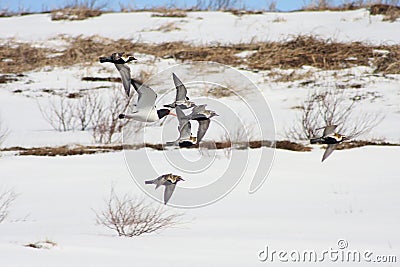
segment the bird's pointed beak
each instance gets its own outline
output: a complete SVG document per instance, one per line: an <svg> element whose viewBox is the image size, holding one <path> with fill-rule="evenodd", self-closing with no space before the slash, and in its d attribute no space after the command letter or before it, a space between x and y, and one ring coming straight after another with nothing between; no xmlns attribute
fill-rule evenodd
<svg viewBox="0 0 400 267"><path fill-rule="evenodd" d="M176 117L177 115L174 113L171 112L168 114Z"/></svg>

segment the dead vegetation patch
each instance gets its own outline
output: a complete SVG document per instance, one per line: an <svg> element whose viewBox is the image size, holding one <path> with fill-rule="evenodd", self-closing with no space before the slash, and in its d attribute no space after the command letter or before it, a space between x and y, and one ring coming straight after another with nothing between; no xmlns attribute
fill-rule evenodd
<svg viewBox="0 0 400 267"><path fill-rule="evenodd" d="M400 144L391 143L382 141L371 141L359 140L361 141L356 141L346 142L342 143L337 146L337 150L342 150L356 148L366 146L400 146Z"/></svg>
<svg viewBox="0 0 400 267"><path fill-rule="evenodd" d="M238 9L233 9L229 10L226 10L226 12L228 12L232 13L232 14L237 16L250 15L259 15L263 14L263 11L259 10L254 10Z"/></svg>
<svg viewBox="0 0 400 267"><path fill-rule="evenodd" d="M86 8L75 8L71 7L73 8L67 8L55 10L51 11L51 18L53 21L66 20L71 20L69 21L78 20L84 20L91 17L96 17L101 15L102 11L98 10L94 10Z"/></svg>
<svg viewBox="0 0 400 267"><path fill-rule="evenodd" d="M212 96L216 98L228 97L233 95L235 94L233 90L229 88L222 86L216 85L214 85L208 88L206 86L205 91L206 89L205 94L207 96Z"/></svg>
<svg viewBox="0 0 400 267"><path fill-rule="evenodd" d="M117 77L92 77L86 76L81 78L82 81L99 82L114 82L119 83L121 82L121 78Z"/></svg>
<svg viewBox="0 0 400 267"><path fill-rule="evenodd" d="M171 149L163 144L155 144L143 143L145 144L129 145L90 145L86 146L82 145L70 146L48 147L35 147L31 148L21 147L11 147L2 149L1 151L16 152L22 156L67 156L91 154L103 153L107 153L116 151L120 151L124 149L131 150L135 150L145 148L149 148L160 151L166 149ZM238 149L255 149L265 147L302 152L312 151L312 147L303 144L285 140L272 142L274 141L262 140L264 141L254 141L238 143L224 142L213 142L211 146L206 142L201 143L201 147L208 147L211 149L225 149L229 148ZM366 146L400 146L400 144L380 141L353 141L339 144L337 148L339 150L348 149ZM195 149L200 147L198 145L194 145L185 149Z"/></svg>
<svg viewBox="0 0 400 267"><path fill-rule="evenodd" d="M245 66L252 70L270 70L275 68L288 69L294 69L306 66L312 66L320 69L329 70L342 69L357 66L376 66L376 72L389 74L400 73L400 45L370 45L358 42L346 43L340 43L329 40L324 40L311 36L298 36L290 40L278 42L269 42L249 43L245 44L196 46L181 42L173 42L157 44L148 44L136 42L126 39L113 40L96 36L88 37L79 36L75 38L66 38L69 44L65 50L60 52L49 48L39 48L27 43L21 43L11 40L0 47L0 59L12 59L10 60L0 60L0 73L20 73L47 66L70 66L76 64L96 64L99 55L112 53L116 51L134 51L138 53L153 55L160 58L172 58L183 61L211 61L232 66ZM245 57L235 56L242 51L256 51ZM389 52L385 55L373 53L377 50L384 50ZM56 55L48 58L49 54Z"/></svg>
<svg viewBox="0 0 400 267"><path fill-rule="evenodd" d="M311 148L300 143L297 143L289 141L277 141L275 145L277 149L281 149L295 151L311 151Z"/></svg>
<svg viewBox="0 0 400 267"><path fill-rule="evenodd" d="M51 10L51 19L55 21L62 20L84 20L88 18L100 16L103 12L102 13L102 9L106 8L107 4L100 4L95 0L68 0L64 7L57 9Z"/></svg>
<svg viewBox="0 0 400 267"><path fill-rule="evenodd" d="M186 11L177 9L159 9L161 10L156 10L156 12L151 14L152 17L172 18L182 18L187 17L187 15Z"/></svg>
<svg viewBox="0 0 400 267"><path fill-rule="evenodd" d="M385 4L374 4L376 5L372 5L369 10L371 15L382 15L384 16L383 20L385 21L389 21L393 22L400 18L400 6L397 6Z"/></svg>
<svg viewBox="0 0 400 267"><path fill-rule="evenodd" d="M327 70L341 69L356 66L369 66L373 53L373 49L387 49L393 52L392 62L395 58L400 59L400 46L370 46L359 42L345 43L340 43L328 40L324 40L311 36L298 36L295 38L285 42L273 42L259 46L256 52L247 59L250 68L255 68L263 70L268 70L272 67L285 69L290 68L299 68L303 66L311 66Z"/></svg>
<svg viewBox="0 0 400 267"><path fill-rule="evenodd" d="M166 23L162 25L157 28L150 30L152 31L156 31L165 33L168 32L180 30L180 29L176 24L175 22L169 22L167 23Z"/></svg>

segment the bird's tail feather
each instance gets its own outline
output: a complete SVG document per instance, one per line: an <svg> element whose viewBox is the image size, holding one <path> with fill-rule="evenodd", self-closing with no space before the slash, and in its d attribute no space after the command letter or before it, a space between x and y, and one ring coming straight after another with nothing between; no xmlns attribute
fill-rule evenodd
<svg viewBox="0 0 400 267"><path fill-rule="evenodd" d="M99 57L99 59L100 63L109 62L111 62L111 59L108 57Z"/></svg>
<svg viewBox="0 0 400 267"><path fill-rule="evenodd" d="M150 181L145 181L145 184L153 184L154 182L154 180L148 180Z"/></svg>

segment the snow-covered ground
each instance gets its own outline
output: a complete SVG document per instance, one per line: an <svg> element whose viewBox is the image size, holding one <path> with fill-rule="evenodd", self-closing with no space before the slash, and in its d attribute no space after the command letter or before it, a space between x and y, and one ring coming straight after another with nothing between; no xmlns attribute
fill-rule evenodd
<svg viewBox="0 0 400 267"><path fill-rule="evenodd" d="M236 16L229 12L188 12L186 18L167 18L151 17L152 12L123 13L106 14L83 21L51 21L51 14L42 14L12 18L1 18L0 25L2 32L2 37L12 37L27 41L40 41L61 34L76 36L81 34L86 36L97 35L113 38L121 38L130 39L153 43L177 41L185 41L198 44L221 43L234 43L256 41L264 41L285 40L289 37L301 34L310 34L345 42L352 41L362 41L370 43L376 43L395 44L400 42L400 37L394 33L398 31L398 22L394 23L382 21L382 15L371 16L366 9L346 12L333 12L329 11L317 12L265 13L261 15L252 15ZM178 30L166 32L157 31L161 26L172 25Z"/></svg>
<svg viewBox="0 0 400 267"><path fill-rule="evenodd" d="M250 159L242 181L222 200L201 208L184 210L184 225L160 233L134 238L118 238L114 232L96 224L94 210L102 209L112 186L118 194L145 195L134 182L126 165L124 152L68 157L23 157L5 153L0 159L0 188L13 188L18 195L8 218L0 224L0 266L99 266L122 265L157 266L254 266L271 262L260 263L258 253L267 246L272 250L314 250L319 253L330 248L337 249L338 239L346 239L350 250L371 251L375 255L397 255L397 263L368 263L372 266L396 266L400 260L399 170L397 165L400 154L400 147L365 147L335 152L326 162L320 163L323 151L316 145L311 152L277 151L267 181L255 194L247 194L261 149L240 151ZM311 34L340 41L361 41L377 44L400 44L399 22L383 22L381 16L370 16L366 9L346 12L302 12L236 16L226 12L188 12L187 18L154 18L150 12L106 14L96 18L72 22L62 21L52 22L48 14L0 18L1 42L9 38L49 46L62 46L60 34L125 38L152 43L181 40L197 44L284 40L299 34ZM246 77L260 89L242 88L239 96L217 97L207 94L205 89L195 84L187 85L191 99L209 104L210 108L223 113L228 109L250 126L255 118L245 105L256 99L266 99L274 120L266 136L271 137L276 130L276 139L283 139L285 131L297 118L299 105L310 92L344 84L348 97L359 96L363 99L356 112L368 111L385 115L380 125L363 138L400 142L400 75L375 75L370 67L358 67L337 71L322 71L305 66L298 70L278 70L254 72L238 69L238 75L222 75L222 79L217 67L191 69L186 65L179 67L174 59L154 59L148 55L136 55L138 62L130 64L132 74L150 68L155 74L162 72L151 85L160 94L158 106L171 102L174 96L173 87L172 79L162 78L174 70L183 82L208 80L235 87L238 77ZM97 92L106 99L114 89L122 93L122 85L108 82L89 82L80 80L83 76L118 77L115 66L97 63L90 66L51 67L26 73L15 82L0 85L0 112L2 124L10 130L3 146L47 146L94 143L90 131L56 132L42 116L40 108L45 109L58 94ZM142 164L144 150L160 173L170 172L182 174L186 181L178 185L173 198L182 198L183 189L208 184L226 167L230 157L218 150L210 168L204 171L204 179L190 179L202 175L185 172L166 161L166 154L172 152L147 149L129 152L129 165ZM163 126L151 125L129 141L160 143L160 135L168 141L176 138L176 120L168 119ZM222 137L223 126L235 128L237 122L221 115L213 121L205 138L211 141ZM305 86L300 84L306 80L275 82L271 72L300 73L310 72L313 83ZM32 249L23 245L46 240L56 242L56 246L49 249ZM181 149L183 156L188 159L214 156L194 150ZM170 32L155 31L160 26L173 22L178 29ZM144 169L138 168L134 174L142 179L152 179ZM347 88L352 84L359 84L362 88ZM311 263L296 263L295 266L309 266ZM325 261L317 266L324 266L331 261ZM172 211L183 211L170 207Z"/></svg>
<svg viewBox="0 0 400 267"><path fill-rule="evenodd" d="M400 156L400 149L388 147L364 147L345 151L337 151L323 165L319 162L322 151L318 149L305 153L278 151L271 173L263 187L252 196L247 193L251 177L245 177L229 195L218 202L202 208L184 210L186 224L155 235L142 236L137 238L119 238L113 232L95 224L95 215L92 209L98 210L104 208L104 200L109 194L110 186L114 185L117 193L127 193L143 195L133 182L126 168L122 152L97 155L47 158L43 157L3 157L0 162L0 173L3 185L13 186L20 195L13 207L10 219L0 225L0 266L98 266L121 265L162 266L202 266L207 265L256 266L259 262L256 254L267 245L274 250L315 250L319 252L329 248L338 249L336 244L339 239L346 239L351 250L370 250L376 255L400 255L400 235L398 229L400 221L398 192L400 188L397 163ZM58 244L55 248L39 250L23 246L47 239ZM152 151L152 156L163 161L163 152ZM396 266L396 264L371 264L371 266ZM296 263L300 266L309 266L310 263ZM179 186L174 194L179 196ZM190 183L189 175L185 175L186 180Z"/></svg>

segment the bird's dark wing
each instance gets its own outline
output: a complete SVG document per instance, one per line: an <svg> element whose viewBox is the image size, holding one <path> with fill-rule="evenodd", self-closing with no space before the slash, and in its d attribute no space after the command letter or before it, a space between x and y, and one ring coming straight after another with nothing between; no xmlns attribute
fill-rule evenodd
<svg viewBox="0 0 400 267"><path fill-rule="evenodd" d="M183 101L187 99L186 97L187 93L187 89L186 88L178 77L173 73L173 80L177 91L176 92L176 101Z"/></svg>
<svg viewBox="0 0 400 267"><path fill-rule="evenodd" d="M155 189L156 189L160 186L165 184L166 182L165 175L163 175L155 179L151 180L145 181L145 184L154 184L156 185Z"/></svg>
<svg viewBox="0 0 400 267"><path fill-rule="evenodd" d="M203 112L206 110L206 106L208 105L205 104L196 106L192 109L192 113L190 114L195 114Z"/></svg>
<svg viewBox="0 0 400 267"><path fill-rule="evenodd" d="M190 139L191 133L191 123L190 123L188 118L183 112L179 106L177 106L176 109L176 113L179 123L178 129L179 131L179 139L177 140L183 140Z"/></svg>
<svg viewBox="0 0 400 267"><path fill-rule="evenodd" d="M326 126L323 133L323 136L326 136L330 134L334 133L334 132L337 127L337 125L328 125L330 126Z"/></svg>
<svg viewBox="0 0 400 267"><path fill-rule="evenodd" d="M130 92L131 77L130 72L130 67L125 64L115 64L115 65L121 76L121 77L125 92L126 92L127 96L129 96Z"/></svg>
<svg viewBox="0 0 400 267"><path fill-rule="evenodd" d="M203 138L209 127L210 121L210 119L205 119L207 120L199 120L199 125L197 133L197 143L201 143L200 142Z"/></svg>
<svg viewBox="0 0 400 267"><path fill-rule="evenodd" d="M138 94L138 100L136 106L138 110L147 110L154 107L157 96L157 95L154 91L154 90L147 86L138 82L133 79L131 79L131 83L137 92Z"/></svg>
<svg viewBox="0 0 400 267"><path fill-rule="evenodd" d="M167 183L165 186L164 197L164 204L166 204L168 202L172 195L175 189L176 184L175 184L168 182Z"/></svg>
<svg viewBox="0 0 400 267"><path fill-rule="evenodd" d="M331 155L334 150L336 149L337 145L338 144L329 144L323 155L322 160L322 162Z"/></svg>

